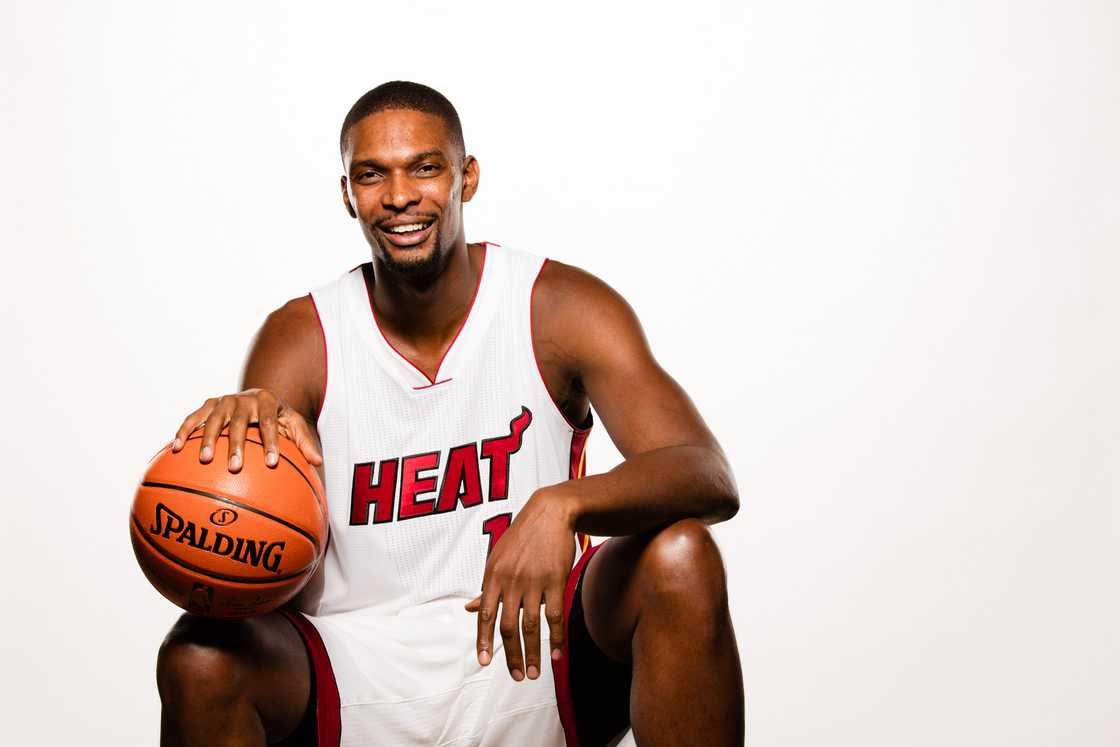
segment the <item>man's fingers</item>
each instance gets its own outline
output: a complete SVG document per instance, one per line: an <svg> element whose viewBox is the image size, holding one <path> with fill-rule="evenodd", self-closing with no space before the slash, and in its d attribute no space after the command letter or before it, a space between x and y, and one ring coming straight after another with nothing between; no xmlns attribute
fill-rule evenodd
<svg viewBox="0 0 1120 747"><path fill-rule="evenodd" d="M476 612L480 609L481 605L481 601L482 597L480 595L468 602L465 606L466 611L471 612Z"/></svg>
<svg viewBox="0 0 1120 747"><path fill-rule="evenodd" d="M219 399L217 404L211 414L207 417L200 445L199 458L202 463L209 463L214 455L214 447L216 440L229 421L230 412L232 408L231 404L226 397Z"/></svg>
<svg viewBox="0 0 1120 747"><path fill-rule="evenodd" d="M493 660L493 631L497 614L498 600L497 589L485 589L480 599L477 622L477 640L476 645L480 664L485 667ZM492 583L487 586L494 587Z"/></svg>
<svg viewBox="0 0 1120 747"><path fill-rule="evenodd" d="M265 389L249 389L240 393L209 399L182 422L172 443L172 451L180 451L194 430L203 427L199 456L201 462L208 463L213 459L216 443L224 428L229 424L229 459L227 467L231 472L238 472L244 465L244 444L248 425L259 424L266 466L275 467L280 459L279 437L283 435L294 440L310 463L316 466L322 465L323 461L318 441L304 417L287 406L273 393Z"/></svg>
<svg viewBox="0 0 1120 747"><path fill-rule="evenodd" d="M529 592L525 597L521 623L521 629L524 647L525 661L525 673L529 679L536 679L540 672L540 608L543 601L543 595L539 592Z"/></svg>
<svg viewBox="0 0 1120 747"><path fill-rule="evenodd" d="M172 451L177 452L181 450L185 444L188 437L200 424L204 422L212 411L217 401L213 399L208 399L203 405L186 417L175 434L172 445Z"/></svg>
<svg viewBox="0 0 1120 747"><path fill-rule="evenodd" d="M521 598L519 594L510 594L502 600L502 611L499 626L499 630L502 637L507 665L514 681L521 681L524 677L525 670L521 646L520 633L518 622L521 605Z"/></svg>
<svg viewBox="0 0 1120 747"><path fill-rule="evenodd" d="M313 435L309 426L303 416L283 407L279 417L279 421L287 436L297 444L306 460L313 466L321 466L323 461L317 440Z"/></svg>
<svg viewBox="0 0 1120 747"><path fill-rule="evenodd" d="M255 422L257 418L256 405L255 400L238 397L229 422L229 453L228 468L230 472L239 472L243 465L244 445L247 427L250 422Z"/></svg>
<svg viewBox="0 0 1120 747"><path fill-rule="evenodd" d="M563 608L563 587L558 587L545 591L545 614L550 633L551 656L554 661L561 658L564 643Z"/></svg>
<svg viewBox="0 0 1120 747"><path fill-rule="evenodd" d="M263 390L258 394L257 407L257 419L262 439L262 443L265 454L265 462L267 467L274 467L278 464L279 456L277 412L278 406L276 398L269 391Z"/></svg>

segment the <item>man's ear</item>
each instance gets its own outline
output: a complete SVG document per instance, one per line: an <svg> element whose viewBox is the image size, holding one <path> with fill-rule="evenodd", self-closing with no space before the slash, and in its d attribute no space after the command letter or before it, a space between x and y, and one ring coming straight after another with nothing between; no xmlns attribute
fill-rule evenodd
<svg viewBox="0 0 1120 747"><path fill-rule="evenodd" d="M352 218L357 218L357 214L351 203L348 187L348 178L343 174L340 178L340 183L343 201L347 211Z"/></svg>
<svg viewBox="0 0 1120 747"><path fill-rule="evenodd" d="M468 155L464 159L462 178L462 202L468 202L474 195L478 188L480 174L480 170L478 162L476 158Z"/></svg>

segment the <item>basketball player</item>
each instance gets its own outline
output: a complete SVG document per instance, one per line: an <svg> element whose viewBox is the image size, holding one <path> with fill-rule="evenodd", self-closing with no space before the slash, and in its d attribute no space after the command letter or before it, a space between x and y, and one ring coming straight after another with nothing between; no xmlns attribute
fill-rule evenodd
<svg viewBox="0 0 1120 747"><path fill-rule="evenodd" d="M164 745L602 745L631 726L638 745L741 745L744 740L744 695L721 558L706 525L735 515L739 502L727 459L685 393L655 362L631 307L602 281L576 268L491 243L466 243L462 208L479 187L479 163L465 152L459 116L441 93L414 83L392 81L358 99L343 123L341 197L372 248L372 261L270 314L252 345L239 393L211 399L181 423L173 448L180 450L191 432L203 426L199 459L227 458L230 471L239 471L247 424L259 422L269 467L277 463L277 437L289 436L324 474L330 513L330 541L319 571L293 604L277 612L231 623L184 613L160 648L157 670ZM581 477L592 404L626 461L605 474ZM588 549L586 534L613 537ZM565 215L564 230L578 231L578 217Z"/></svg>

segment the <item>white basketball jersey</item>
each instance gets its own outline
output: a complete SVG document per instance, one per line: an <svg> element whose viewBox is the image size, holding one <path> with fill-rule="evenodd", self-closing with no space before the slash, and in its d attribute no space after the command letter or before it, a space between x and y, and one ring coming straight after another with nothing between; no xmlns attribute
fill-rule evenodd
<svg viewBox="0 0 1120 747"><path fill-rule="evenodd" d="M327 383L317 428L322 442L331 534L319 577L296 600L302 612L322 616L364 608L391 615L412 607L450 598L471 599L479 593L488 552L535 489L580 476L587 430L573 427L559 411L543 383L533 350L530 316L531 292L545 259L486 243L478 287L465 319L432 380L401 355L381 332L371 303L372 265L364 265L312 293L326 345Z"/></svg>

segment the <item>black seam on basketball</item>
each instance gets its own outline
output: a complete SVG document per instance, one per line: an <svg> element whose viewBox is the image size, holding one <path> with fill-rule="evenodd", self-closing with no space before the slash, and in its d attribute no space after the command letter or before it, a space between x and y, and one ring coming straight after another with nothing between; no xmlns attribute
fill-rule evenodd
<svg viewBox="0 0 1120 747"><path fill-rule="evenodd" d="M314 567L315 563L310 563L299 570L286 575L259 579L227 575L213 572L195 565L175 556L167 551L152 540L145 531L138 518L133 513L132 518L135 527L142 538L157 552L177 565L205 576L221 580L247 584L269 584L287 581L305 574L310 569Z"/></svg>
<svg viewBox="0 0 1120 747"><path fill-rule="evenodd" d="M292 466L305 481L319 500L324 500L310 480L295 463L283 454L277 451L278 456ZM261 446L263 451L264 446L262 442L253 439L246 436L244 440ZM188 436L187 441L203 438L201 434L197 436ZM220 438L228 438L228 433L223 433L218 436Z"/></svg>
<svg viewBox="0 0 1120 747"><path fill-rule="evenodd" d="M182 491L233 505L264 517L289 528L306 538L314 546L316 556L320 553L319 543L314 536L302 528L288 521L255 507L220 495L197 489L173 484L145 481L140 484L145 487L151 487Z"/></svg>

